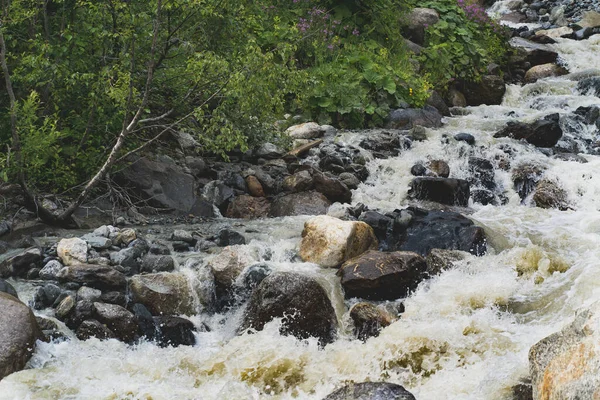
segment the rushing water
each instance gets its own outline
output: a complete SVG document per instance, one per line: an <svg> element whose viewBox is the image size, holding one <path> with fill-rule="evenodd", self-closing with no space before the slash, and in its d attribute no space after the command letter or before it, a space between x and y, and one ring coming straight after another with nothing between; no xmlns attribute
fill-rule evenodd
<svg viewBox="0 0 600 400"><path fill-rule="evenodd" d="M412 164L430 158L448 160L452 177L464 178L468 176L467 159L471 155L492 159L506 156L500 146L507 143L515 150L509 161L513 167L525 162L547 167L546 176L557 179L567 191L572 210L564 211L539 209L522 203L512 184L509 170L496 169L496 184L504 191L508 202L502 206L472 204L471 218L485 229L491 245L487 256L469 258L421 285L404 303L405 311L401 318L365 343L354 339L336 271L297 261L294 256L306 216L262 221L240 222L240 228L252 240L248 245L275 270L292 270L316 277L329 294L340 321L339 340L321 350L316 341L301 341L278 334L278 320L266 325L264 331L236 336L235 331L241 311L191 319L196 323L207 322L213 332L198 334L196 347L161 348L146 342L132 346L113 340L74 340L58 343L40 343L27 370L10 375L0 383L0 399L320 399L348 381L382 380L402 384L419 399L446 399L497 400L510 398L511 387L528 375L528 350L534 343L570 322L575 311L600 299L600 174L600 157L586 154L587 164L549 158L533 146L506 139L495 139L491 136L511 118L529 122L552 112L567 114L579 107L600 103L600 99L575 93L576 82L566 77L548 79L521 87L510 86L502 105L469 107L463 116L448 118L443 129L428 131L428 141L419 142L396 158L369 161L370 178L354 192L353 203L363 202L373 209L388 211L405 205ZM600 66L600 34L581 42L562 40L555 46L573 73ZM595 138L599 132L562 122L567 137L577 140ZM478 139L475 147L443 138L459 132L470 132ZM360 143L360 133L346 133L338 140L349 143ZM23 299L31 295L26 286L18 285Z"/></svg>

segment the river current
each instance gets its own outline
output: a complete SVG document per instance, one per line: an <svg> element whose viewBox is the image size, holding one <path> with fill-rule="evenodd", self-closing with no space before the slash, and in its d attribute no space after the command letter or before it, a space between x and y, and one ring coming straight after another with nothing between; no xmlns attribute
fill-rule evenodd
<svg viewBox="0 0 600 400"><path fill-rule="evenodd" d="M295 271L317 277L330 296L340 323L339 339L321 350L316 340L302 341L279 335L277 320L269 323L263 331L239 336L235 333L241 310L205 317L191 317L195 323L206 322L213 331L198 334L196 347L161 348L146 342L131 346L114 340L73 340L56 343L39 343L27 370L12 374L0 382L0 399L321 399L346 382L385 381L402 384L419 399L486 400L510 399L512 387L528 376L528 351L533 344L571 322L576 311L600 299L600 156L582 154L587 164L551 158L532 145L506 138L496 140L492 135L510 120L532 121L551 113L569 114L579 107L600 104L598 97L578 94L573 76L545 79L532 84L509 87L501 106L468 107L458 116L446 118L444 128L427 131L428 141L414 142L412 148L391 159L369 161L370 178L353 192L353 203L363 203L376 210L389 211L409 204L407 197L411 165L430 158L447 160L453 177L467 178L469 155L490 159L506 155L501 146L509 144L513 149L509 164L532 163L546 168L546 177L555 178L568 193L569 210L535 208L526 200L523 204L513 187L510 171L496 169L496 185L504 191L507 203L501 206L470 204L472 213L467 216L486 229L489 253L482 257L470 256L442 274L424 282L404 301L405 313L378 336L363 342L355 339L338 278L333 270L297 261L293 256L299 245L306 216L236 223L249 240L248 246L256 248L274 270ZM580 42L562 39L554 46L572 74L600 67L600 34ZM583 125L563 123L564 135L575 140L595 139L599 133ZM445 138L462 131L476 136L476 147ZM357 145L367 132L344 134L336 140ZM16 283L22 299L27 300L32 288ZM179 259L179 269L186 270L183 259ZM331 213L340 212L340 207L333 206ZM193 280L194 270L185 271Z"/></svg>

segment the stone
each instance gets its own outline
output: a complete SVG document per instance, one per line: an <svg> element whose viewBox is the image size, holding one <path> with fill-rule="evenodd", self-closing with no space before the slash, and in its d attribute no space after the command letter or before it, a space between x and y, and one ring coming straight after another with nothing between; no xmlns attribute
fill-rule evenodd
<svg viewBox="0 0 600 400"><path fill-rule="evenodd" d="M370 210L362 213L359 218L359 220L368 224L374 231L376 235L379 240L385 240L386 235L388 227L393 219L388 216L384 215L378 212Z"/></svg>
<svg viewBox="0 0 600 400"><path fill-rule="evenodd" d="M196 147L201 147L199 143L194 139L192 135L186 132L180 131L171 131L171 136L173 136L181 148L185 152L193 152Z"/></svg>
<svg viewBox="0 0 600 400"><path fill-rule="evenodd" d="M512 179L515 191L517 192L522 200L525 200L529 194L533 192L543 173L544 173L545 167L532 163L522 163L515 167L512 172Z"/></svg>
<svg viewBox="0 0 600 400"><path fill-rule="evenodd" d="M439 21L440 17L436 10L428 8L418 8L418 7L411 10L409 15L406 18L406 26L404 27L405 33L405 37L418 45L423 46L425 41L425 31L428 26L434 25Z"/></svg>
<svg viewBox="0 0 600 400"><path fill-rule="evenodd" d="M94 230L92 233L93 236L97 236L109 238L111 235L117 232L117 228L111 225L102 225Z"/></svg>
<svg viewBox="0 0 600 400"><path fill-rule="evenodd" d="M12 229L12 224L9 222L5 220L2 220L0 223L0 236L3 236L9 233Z"/></svg>
<svg viewBox="0 0 600 400"><path fill-rule="evenodd" d="M37 340L42 338L42 333L34 316L29 308L15 297L0 291L0 380L6 376L23 369L31 356L35 347Z"/></svg>
<svg viewBox="0 0 600 400"><path fill-rule="evenodd" d="M372 228L364 222L356 221L343 221L339 219L327 216L317 216L307 221L304 226L300 248L300 257L306 262L312 262L320 265L323 267L336 267L340 265L345 261L361 254L370 249L376 249L378 245L378 241Z"/></svg>
<svg viewBox="0 0 600 400"><path fill-rule="evenodd" d="M69 295L60 302L56 308L55 315L59 320L63 321L74 311L76 304L76 300L74 296Z"/></svg>
<svg viewBox="0 0 600 400"><path fill-rule="evenodd" d="M315 279L304 275L288 272L274 272L262 280L253 293L244 314L241 325L241 330L251 329L262 330L266 324L275 318L282 318L280 333L284 335L292 335L300 339L317 338L321 346L333 342L336 336L337 326L337 320L335 312L325 291Z"/></svg>
<svg viewBox="0 0 600 400"><path fill-rule="evenodd" d="M531 83L543 78L554 77L562 76L568 74L568 70L561 66L552 63L551 63L534 66L527 71L523 80L527 83Z"/></svg>
<svg viewBox="0 0 600 400"><path fill-rule="evenodd" d="M573 29L565 26L564 27L552 28L554 29L540 30L536 31L535 35L538 36L546 36L553 39L558 39L564 36L568 36L572 34L573 33Z"/></svg>
<svg viewBox="0 0 600 400"><path fill-rule="evenodd" d="M446 178L448 177L450 173L450 169L448 164L446 161L440 160L432 160L427 163L427 168L435 174L435 176Z"/></svg>
<svg viewBox="0 0 600 400"><path fill-rule="evenodd" d="M360 183L360 181L356 176L352 174L347 172L344 172L339 175L339 181L344 185L348 187L348 189L352 190L357 189Z"/></svg>
<svg viewBox="0 0 600 400"><path fill-rule="evenodd" d="M316 172L313 175L314 186L316 191L322 193L329 200L333 202L350 203L352 198L352 194L349 188L337 178L324 173Z"/></svg>
<svg viewBox="0 0 600 400"><path fill-rule="evenodd" d="M600 13L596 11L591 10L585 12L581 21L577 24L583 28L588 28L586 27L593 28L600 27Z"/></svg>
<svg viewBox="0 0 600 400"><path fill-rule="evenodd" d="M475 157L469 157L468 162L468 168L470 176L469 181L471 185L482 186L490 190L496 190L495 173L495 169L493 163L489 160L485 158Z"/></svg>
<svg viewBox="0 0 600 400"><path fill-rule="evenodd" d="M44 308L52 306L61 293L61 289L56 285L49 283L37 288L36 292L34 293L33 306L34 309L40 310Z"/></svg>
<svg viewBox="0 0 600 400"><path fill-rule="evenodd" d="M487 105L497 105L502 103L502 100L506 91L506 85L501 77L494 75L483 75L480 82L470 82L465 84L464 95L468 106L476 106L484 104Z"/></svg>
<svg viewBox="0 0 600 400"><path fill-rule="evenodd" d="M185 163L191 172L195 177L203 177L208 171L206 162L201 157L191 156L185 156Z"/></svg>
<svg viewBox="0 0 600 400"><path fill-rule="evenodd" d="M225 215L227 218L248 219L254 219L263 218L267 216L271 207L271 203L265 197L255 197L248 195L241 195L235 197L228 205Z"/></svg>
<svg viewBox="0 0 600 400"><path fill-rule="evenodd" d="M432 91L429 98L426 100L426 104L431 106L435 108L444 116L450 116L450 111L444 100L441 96L437 91Z"/></svg>
<svg viewBox="0 0 600 400"><path fill-rule="evenodd" d="M597 360L597 347L600 323L598 311L600 307L597 302L588 308L579 311L572 322L561 330L543 339L532 346L529 352L529 367L533 390L533 399L592 399L600 397L600 365Z"/></svg>
<svg viewBox="0 0 600 400"><path fill-rule="evenodd" d="M398 109L391 111L386 121L385 127L391 129L408 130L416 126L420 126L428 128L438 128L442 126L442 116L436 108L430 106L426 106L422 109L414 109L410 108L406 109Z"/></svg>
<svg viewBox="0 0 600 400"><path fill-rule="evenodd" d="M590 77L582 79L578 82L577 89L581 94L587 95L600 96L600 77Z"/></svg>
<svg viewBox="0 0 600 400"><path fill-rule="evenodd" d="M277 146L271 143L263 143L256 151L255 153L257 157L265 159L272 159L281 158L285 153L285 151Z"/></svg>
<svg viewBox="0 0 600 400"><path fill-rule="evenodd" d="M169 248L165 243L161 242L154 242L150 244L149 249L149 253L155 255L170 255L171 253L170 249Z"/></svg>
<svg viewBox="0 0 600 400"><path fill-rule="evenodd" d="M454 263L465 259L470 254L459 250L437 249L433 248L427 255L426 259L427 269L426 271L429 276L434 276L439 274L444 271L452 268Z"/></svg>
<svg viewBox="0 0 600 400"><path fill-rule="evenodd" d="M296 173L285 178L283 184L283 189L287 191L294 192L301 192L306 191L312 189L314 184L313 179L309 171L303 170Z"/></svg>
<svg viewBox="0 0 600 400"><path fill-rule="evenodd" d="M362 383L353 383L343 387L328 395L322 400L416 400L414 396L400 385L384 382L364 382Z"/></svg>
<svg viewBox="0 0 600 400"><path fill-rule="evenodd" d="M105 325L94 319L86 320L81 323L77 329L76 333L76 337L80 340L87 340L93 337L100 339L107 339L116 338L115 334Z"/></svg>
<svg viewBox="0 0 600 400"><path fill-rule="evenodd" d="M470 195L470 186L468 181L461 179L433 177L419 177L412 180L409 191L409 196L414 199L432 201L449 205L468 206L468 202Z"/></svg>
<svg viewBox="0 0 600 400"><path fill-rule="evenodd" d="M247 177L246 177L245 181L248 188L249 194L255 197L265 197L265 193L261 183L260 182L255 176L251 175Z"/></svg>
<svg viewBox="0 0 600 400"><path fill-rule="evenodd" d="M309 192L294 193L279 197L272 203L269 212L269 216L274 217L278 217L302 215L319 215L326 214L331 202L321 193L313 191L307 191Z"/></svg>
<svg viewBox="0 0 600 400"><path fill-rule="evenodd" d="M413 252L393 252L387 253L371 250L357 257L350 259L343 264L338 272L341 277L341 282L346 298L355 297L372 300L393 300L405 297L426 277L425 273L427 266L424 258Z"/></svg>
<svg viewBox="0 0 600 400"><path fill-rule="evenodd" d="M542 179L537 185L533 195L533 200L536 207L545 208L545 209L556 208L561 210L565 210L569 208L568 203L568 195L565 189L559 186L558 182L548 179Z"/></svg>
<svg viewBox="0 0 600 400"><path fill-rule="evenodd" d="M104 303L115 304L125 307L127 304L127 299L125 296L125 294L117 291L109 291L111 292L106 292L101 294L101 296L99 300L100 301Z"/></svg>
<svg viewBox="0 0 600 400"><path fill-rule="evenodd" d="M463 93L458 90L454 88L450 88L448 92L448 100L451 106L456 107L465 107L467 106L467 102L465 97Z"/></svg>
<svg viewBox="0 0 600 400"><path fill-rule="evenodd" d="M214 205L206 200L201 198L197 198L189 213L190 214L197 217L212 218L216 217L216 213L214 209Z"/></svg>
<svg viewBox="0 0 600 400"><path fill-rule="evenodd" d="M537 147L548 148L555 146L562 137L563 132L559 122L559 114L550 114L541 119L529 124L521 122L510 121L506 127L494 134L494 138L509 137L518 140L524 139L529 143Z"/></svg>
<svg viewBox="0 0 600 400"><path fill-rule="evenodd" d="M154 315L174 315L179 314L192 315L196 313L196 309L193 301L192 290L185 274L179 273L168 273L162 272L160 273L133 276L130 281L129 288L131 296L133 302L143 304Z"/></svg>
<svg viewBox="0 0 600 400"><path fill-rule="evenodd" d="M155 341L162 347L172 346L175 347L182 345L192 346L196 344L196 339L194 333L196 329L194 325L191 321L184 318L173 316L155 316L153 319L156 330Z"/></svg>
<svg viewBox="0 0 600 400"><path fill-rule="evenodd" d="M90 247L99 250L106 249L111 247L113 243L108 237L100 236L92 234L86 234L80 238L85 241Z"/></svg>
<svg viewBox="0 0 600 400"><path fill-rule="evenodd" d="M113 265L117 265L123 267L125 274L131 275L139 272L141 265L141 255L138 249L129 247L116 252L110 254L110 260Z"/></svg>
<svg viewBox="0 0 600 400"><path fill-rule="evenodd" d="M38 266L42 260L42 254L40 249L36 247L32 247L27 249L17 249L7 252L4 254L0 255L0 277L21 276L26 276L28 271L33 267Z"/></svg>
<svg viewBox="0 0 600 400"><path fill-rule="evenodd" d="M134 314L119 305L94 302L93 305L95 318L100 322L107 326L115 335L115 337L122 341L130 343L135 340L139 333L139 328Z"/></svg>
<svg viewBox="0 0 600 400"><path fill-rule="evenodd" d="M104 265L77 264L75 265L66 266L58 272L57 277L60 282L73 282L102 290L123 290L126 286L126 279L124 274L116 270L112 267Z"/></svg>
<svg viewBox="0 0 600 400"><path fill-rule="evenodd" d="M79 263L83 263L87 262L87 255L88 247L87 243L83 240L79 238L72 238L68 239L61 239L57 247L57 253L59 257L62 261L65 266L67 266Z"/></svg>
<svg viewBox="0 0 600 400"><path fill-rule="evenodd" d="M228 204L228 203L235 195L233 190L222 182L217 180L209 182L205 185L202 191L202 198L206 201L214 205L220 209Z"/></svg>
<svg viewBox="0 0 600 400"><path fill-rule="evenodd" d="M454 136L454 139L457 141L465 142L470 145L474 145L475 143L475 137L472 135L468 133L459 133Z"/></svg>
<svg viewBox="0 0 600 400"><path fill-rule="evenodd" d="M124 246L129 246L133 241L137 239L137 234L135 230L130 228L124 228L126 229L121 229L116 235L114 240L114 244L117 246L121 245Z"/></svg>
<svg viewBox="0 0 600 400"><path fill-rule="evenodd" d="M549 45L536 43L519 37L514 37L508 42L512 47L517 49L523 56L525 61L529 63L532 66L556 62L558 58L558 53L553 50Z"/></svg>
<svg viewBox="0 0 600 400"><path fill-rule="evenodd" d="M102 293L100 290L92 288L85 286L83 286L77 290L77 301L83 301L96 302L100 300L102 295Z"/></svg>
<svg viewBox="0 0 600 400"><path fill-rule="evenodd" d="M212 257L207 264L212 270L216 282L226 287L230 287L245 268L255 263L258 259L257 255L250 247L238 245L234 245L223 248L222 252Z"/></svg>
<svg viewBox="0 0 600 400"><path fill-rule="evenodd" d="M228 228L220 230L216 241L217 245L223 247L233 245L242 245L246 244L246 240L244 236L238 232Z"/></svg>
<svg viewBox="0 0 600 400"><path fill-rule="evenodd" d="M325 131L320 125L314 122L309 122L301 124L292 126L287 129L286 133L290 138L295 139L313 139L317 138L322 137Z"/></svg>
<svg viewBox="0 0 600 400"><path fill-rule="evenodd" d="M126 187L133 191L150 206L164 211L171 210L187 214L192 208L196 201L194 177L186 172L171 159L164 157L156 160L152 160L145 158L138 158L122 171L115 175L115 179L122 187Z"/></svg>
<svg viewBox="0 0 600 400"><path fill-rule="evenodd" d="M4 279L0 279L0 292L8 294L18 299L18 295L16 291L12 285Z"/></svg>
<svg viewBox="0 0 600 400"><path fill-rule="evenodd" d="M159 272L169 272L175 270L175 262L173 258L169 255L153 255L149 254L143 257L140 272L144 273Z"/></svg>
<svg viewBox="0 0 600 400"><path fill-rule="evenodd" d="M392 323L392 317L383 309L378 307L370 303L362 302L356 304L350 309L349 313L354 325L354 335L359 339L364 341L371 337L377 337L382 329Z"/></svg>
<svg viewBox="0 0 600 400"><path fill-rule="evenodd" d="M388 251L412 251L426 257L434 248L465 251L478 256L485 254L487 247L487 242L484 230L476 225L469 219L456 212L444 211L429 211L413 207L397 212L393 225L384 244Z"/></svg>

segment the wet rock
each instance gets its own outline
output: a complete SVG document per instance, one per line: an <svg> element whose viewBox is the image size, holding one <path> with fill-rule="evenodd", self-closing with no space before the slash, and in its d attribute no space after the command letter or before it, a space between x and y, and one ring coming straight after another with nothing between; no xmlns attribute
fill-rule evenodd
<svg viewBox="0 0 600 400"><path fill-rule="evenodd" d="M173 241L172 244L173 250L176 252L187 252L191 250L192 248L189 243L181 241Z"/></svg>
<svg viewBox="0 0 600 400"><path fill-rule="evenodd" d="M238 232L231 229L226 228L219 231L219 233L216 241L217 245L222 247L234 245L242 245L246 244L246 240L244 236Z"/></svg>
<svg viewBox="0 0 600 400"><path fill-rule="evenodd" d="M77 292L77 301L83 301L96 302L100 300L102 296L102 292L100 290L91 288L84 286L82 286Z"/></svg>
<svg viewBox="0 0 600 400"><path fill-rule="evenodd" d="M424 258L414 252L396 252L386 253L372 250L345 262L341 267L338 273L341 277L341 282L346 298L357 297L372 300L393 300L404 297L411 291L415 289L420 281L424 279L427 266Z"/></svg>
<svg viewBox="0 0 600 400"><path fill-rule="evenodd" d="M265 193L261 183L260 182L255 176L251 175L245 179L248 190L250 194L251 195L255 197L265 197Z"/></svg>
<svg viewBox="0 0 600 400"><path fill-rule="evenodd" d="M329 200L321 193L313 191L308 192L294 193L277 198L272 204L269 211L269 216L273 217L277 217L301 215L317 215L326 214L328 209L331 204Z"/></svg>
<svg viewBox="0 0 600 400"><path fill-rule="evenodd" d="M77 329L76 333L76 337L80 340L86 340L91 338L106 339L116 338L115 334L104 324L94 319L86 320L81 323Z"/></svg>
<svg viewBox="0 0 600 400"><path fill-rule="evenodd" d="M175 263L173 258L169 255L151 255L149 254L143 257L140 272L144 273L159 272L167 272L175 270Z"/></svg>
<svg viewBox="0 0 600 400"><path fill-rule="evenodd" d="M235 196L234 190L222 182L217 180L209 182L205 185L202 191L202 198L209 203L214 204L217 208L221 209L227 206L228 202Z"/></svg>
<svg viewBox="0 0 600 400"><path fill-rule="evenodd" d="M116 270L112 267L103 265L78 264L74 265L66 266L58 272L57 277L60 282L73 282L102 290L123 290L126 286L126 279L124 274Z"/></svg>
<svg viewBox="0 0 600 400"><path fill-rule="evenodd" d="M349 188L337 178L326 174L314 171L313 176L314 186L316 191L321 193L327 197L327 199L333 202L350 203L352 196L352 194Z"/></svg>
<svg viewBox="0 0 600 400"><path fill-rule="evenodd" d="M354 335L359 339L365 341L370 337L374 337L378 336L382 328L390 325L392 321L391 317L385 310L370 303L361 302L354 305L350 310L350 316L354 324Z"/></svg>
<svg viewBox="0 0 600 400"><path fill-rule="evenodd" d="M117 232L115 237L114 238L114 244L117 246L129 246L134 240L138 239L137 234L135 230L130 228L125 228Z"/></svg>
<svg viewBox="0 0 600 400"><path fill-rule="evenodd" d="M307 170L296 172L296 173L285 178L283 185L284 190L292 192L301 192L306 191L312 189L314 183L311 174Z"/></svg>
<svg viewBox="0 0 600 400"><path fill-rule="evenodd" d="M450 205L467 206L470 195L470 186L468 181L460 179L432 177L417 177L411 183L411 187L409 191L409 196L415 199L432 201L444 204Z"/></svg>
<svg viewBox="0 0 600 400"><path fill-rule="evenodd" d="M134 314L119 305L96 302L93 303L94 315L98 321L106 325L115 335L120 340L126 342L132 342L138 335L139 328Z"/></svg>
<svg viewBox="0 0 600 400"><path fill-rule="evenodd" d="M420 162L412 166L410 171L413 176L427 176L428 172L427 168Z"/></svg>
<svg viewBox="0 0 600 400"><path fill-rule="evenodd" d="M187 166L191 172L195 177L204 177L207 172L207 165L205 161L200 157L190 156L185 156L185 162Z"/></svg>
<svg viewBox="0 0 600 400"><path fill-rule="evenodd" d="M293 139L312 139L322 137L326 130L315 122L309 122L301 124L292 126L287 129L286 132L289 137Z"/></svg>
<svg viewBox="0 0 600 400"><path fill-rule="evenodd" d="M450 112L449 109L444 100L437 91L432 91L429 98L426 100L426 104L431 106L435 108L444 116L450 116Z"/></svg>
<svg viewBox="0 0 600 400"><path fill-rule="evenodd" d="M153 242L149 247L149 253L155 255L170 255L171 253L168 247L165 243L159 242Z"/></svg>
<svg viewBox="0 0 600 400"><path fill-rule="evenodd" d="M598 377L600 373L600 366L597 361L597 347L600 322L598 318L598 303L594 303L590 308L579 312L572 323L561 330L543 339L531 347L529 354L529 363L534 399L592 399L598 395Z"/></svg>
<svg viewBox="0 0 600 400"><path fill-rule="evenodd" d="M427 163L427 168L436 176L446 178L448 177L450 173L450 169L448 163L442 160L432 160Z"/></svg>
<svg viewBox="0 0 600 400"><path fill-rule="evenodd" d="M526 62L533 66L550 63L554 63L557 61L558 55L550 46L533 42L519 37L513 37L509 42L512 47L517 49L523 56Z"/></svg>
<svg viewBox="0 0 600 400"><path fill-rule="evenodd" d="M271 207L271 203L264 197L255 197L247 195L242 195L234 198L228 206L225 216L229 218L250 219L254 219L263 218L267 216Z"/></svg>
<svg viewBox="0 0 600 400"><path fill-rule="evenodd" d="M325 291L314 279L301 274L286 272L275 272L263 279L260 284L253 293L243 317L241 331L250 328L258 330L262 330L265 324L275 318L283 318L280 332L284 335L293 335L300 339L306 339L312 337L318 338L321 345L329 344L335 339L337 327L337 320L335 312Z"/></svg>
<svg viewBox="0 0 600 400"><path fill-rule="evenodd" d="M568 74L568 70L561 66L557 65L553 63L544 64L535 66L529 69L526 73L524 79L525 83L532 83L540 79L552 77L562 76Z"/></svg>
<svg viewBox="0 0 600 400"><path fill-rule="evenodd" d="M372 228L364 222L344 221L328 216L318 216L309 220L305 223L300 246L300 256L304 261L318 264L324 267L337 267L345 261L351 258L359 255L370 249L376 249L379 244Z"/></svg>
<svg viewBox="0 0 600 400"><path fill-rule="evenodd" d="M552 158L564 161L569 161L581 163L583 164L588 163L588 160L584 157L578 154L564 153L558 153L554 155L553 154Z"/></svg>
<svg viewBox="0 0 600 400"><path fill-rule="evenodd" d="M425 41L425 31L427 27L435 24L439 21L440 17L436 10L428 8L414 8L406 18L405 35L405 37L418 45L423 46Z"/></svg>
<svg viewBox="0 0 600 400"><path fill-rule="evenodd" d="M465 142L470 145L474 145L475 143L475 138L473 135L466 133L459 133L454 136L455 141L456 140Z"/></svg>
<svg viewBox="0 0 600 400"><path fill-rule="evenodd" d="M12 230L12 227L11 223L5 220L2 220L0 223L0 236L6 235L8 233Z"/></svg>
<svg viewBox="0 0 600 400"><path fill-rule="evenodd" d="M81 239L85 241L91 248L99 250L110 248L112 246L112 242L109 238L92 234L88 234L81 237Z"/></svg>
<svg viewBox="0 0 600 400"><path fill-rule="evenodd" d="M185 275L180 273L161 273L142 275L137 275L131 278L129 287L133 303L142 303L154 315L159 315L164 314L168 315L181 314L190 315L195 314L195 308L191 288Z"/></svg>
<svg viewBox="0 0 600 400"><path fill-rule="evenodd" d="M34 315L29 308L15 297L0 291L0 380L6 376L23 369L31 356L35 347L36 340L41 338L42 334Z"/></svg>
<svg viewBox="0 0 600 400"><path fill-rule="evenodd" d="M155 339L160 346L163 347L171 346L176 347L183 345L192 346L196 344L196 341L194 333L197 330L192 322L184 318L173 316L155 316L153 318L156 329L156 334Z"/></svg>
<svg viewBox="0 0 600 400"><path fill-rule="evenodd" d="M536 206L542 208L556 208L562 210L568 209L568 193L554 181L547 179L542 179L537 185L533 196L533 200Z"/></svg>
<svg viewBox="0 0 600 400"><path fill-rule="evenodd" d="M119 292L115 291L109 291L111 292L106 292L101 294L101 296L99 300L100 301L104 303L115 304L125 307L127 303L127 300L124 293Z"/></svg>
<svg viewBox="0 0 600 400"><path fill-rule="evenodd" d="M190 208L189 214L199 217L211 218L216 217L216 213L213 204L201 198L197 198L195 202L191 209Z"/></svg>
<svg viewBox="0 0 600 400"><path fill-rule="evenodd" d="M61 293L61 289L56 285L50 283L37 288L36 292L34 293L33 306L34 309L40 310L53 305L55 301Z"/></svg>
<svg viewBox="0 0 600 400"><path fill-rule="evenodd" d="M531 124L510 121L506 127L494 134L494 138L508 137L519 140L524 139L529 143L538 147L547 148L555 146L562 137L563 133L559 123L559 114L551 114Z"/></svg>
<svg viewBox="0 0 600 400"><path fill-rule="evenodd" d="M391 251L413 251L425 257L433 248L465 251L475 255L483 255L486 251L486 237L482 228L474 225L472 221L458 213L453 212L431 211L411 207L397 213L393 225L393 229L388 236L385 245Z"/></svg>
<svg viewBox="0 0 600 400"><path fill-rule="evenodd" d="M388 216L384 215L375 211L366 211L360 215L359 220L366 223L373 228L374 232L379 240L385 240L386 235L388 227L393 219Z"/></svg>
<svg viewBox="0 0 600 400"><path fill-rule="evenodd" d="M133 247L129 247L110 254L110 260L112 264L117 265L123 267L124 271L127 275L132 275L139 272L141 265L141 255L139 250Z"/></svg>
<svg viewBox="0 0 600 400"><path fill-rule="evenodd" d="M87 254L88 248L87 243L83 240L79 238L72 238L68 239L61 239L57 247L57 253L59 257L62 261L64 265L71 265L79 263L83 263L87 262Z"/></svg>
<svg viewBox="0 0 600 400"><path fill-rule="evenodd" d="M520 383L512 387L512 396L511 400L533 400L533 389L530 381L526 382Z"/></svg>
<svg viewBox="0 0 600 400"><path fill-rule="evenodd" d="M426 106L422 109L414 109L410 108L393 110L389 115L386 122L386 128L404 130L408 130L416 126L420 126L430 128L438 128L442 126L442 121L441 123L442 116L436 108L430 106Z"/></svg>
<svg viewBox="0 0 600 400"><path fill-rule="evenodd" d="M465 107L467 106L467 102L465 97L464 94L455 88L451 88L448 93L448 98L449 104L453 106L454 107Z"/></svg>
<svg viewBox="0 0 600 400"><path fill-rule="evenodd" d="M471 82L466 84L464 90L464 94L468 106L476 106L484 104L489 105L494 105L501 104L504 95L506 91L506 86L503 79L501 77L494 75L484 75L479 82Z"/></svg>
<svg viewBox="0 0 600 400"><path fill-rule="evenodd" d="M255 153L257 157L265 159L274 159L283 157L285 151L277 146L271 143L264 143L257 149Z"/></svg>
<svg viewBox="0 0 600 400"><path fill-rule="evenodd" d="M582 19L579 23L580 26L584 28L595 28L600 27L600 13L596 11L592 10L585 12Z"/></svg>
<svg viewBox="0 0 600 400"><path fill-rule="evenodd" d="M18 299L18 295L16 291L12 285L8 282L6 280L0 279L0 292L8 294Z"/></svg>
<svg viewBox="0 0 600 400"><path fill-rule="evenodd" d="M583 79L578 82L577 89L579 93L586 95L600 96L600 77L589 77Z"/></svg>
<svg viewBox="0 0 600 400"><path fill-rule="evenodd" d="M163 157L154 161L144 158L139 158L115 176L115 180L122 186L130 188L150 206L163 210L172 210L185 213L189 212L196 201L196 197L194 189L194 177L186 172L171 159L167 157Z"/></svg>
<svg viewBox="0 0 600 400"><path fill-rule="evenodd" d="M60 302L56 308L55 315L59 320L63 321L74 311L76 304L76 300L74 296L67 296Z"/></svg>
<svg viewBox="0 0 600 400"><path fill-rule="evenodd" d="M42 259L42 254L40 249L36 247L25 249L16 249L8 252L0 256L0 277L21 276L26 276L28 271L41 263Z"/></svg>
<svg viewBox="0 0 600 400"><path fill-rule="evenodd" d="M225 247L220 254L216 255L210 260L208 262L208 266L211 268L216 281L220 284L227 287L231 286L244 269L257 261L257 256L253 250L246 246L235 245L231 246Z"/></svg>
<svg viewBox="0 0 600 400"><path fill-rule="evenodd" d="M444 271L452 268L454 263L465 259L470 254L466 252L457 250L437 249L432 249L426 257L427 273L430 276L434 276L439 274Z"/></svg>
<svg viewBox="0 0 600 400"><path fill-rule="evenodd" d="M544 171L544 167L530 163L524 163L515 167L512 172L512 179L514 186L514 188L517 192L522 200L525 200L530 193L533 192L538 182L539 182Z"/></svg>
<svg viewBox="0 0 600 400"><path fill-rule="evenodd" d="M401 386L392 383L382 382L365 382L363 383L354 383L337 390L326 397L322 400L406 400L415 400L415 397Z"/></svg>
<svg viewBox="0 0 600 400"><path fill-rule="evenodd" d="M188 243L192 245L195 243L195 239L193 237L191 232L183 230L174 230L171 236L171 240L174 241L183 241Z"/></svg>

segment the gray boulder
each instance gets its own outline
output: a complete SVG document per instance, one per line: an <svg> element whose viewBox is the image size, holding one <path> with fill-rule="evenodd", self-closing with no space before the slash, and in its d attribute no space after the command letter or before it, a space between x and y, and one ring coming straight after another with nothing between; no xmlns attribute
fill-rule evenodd
<svg viewBox="0 0 600 400"><path fill-rule="evenodd" d="M94 315L97 320L107 326L115 335L120 340L126 342L131 342L139 335L139 328L135 316L128 310L118 305L96 302L93 303Z"/></svg>
<svg viewBox="0 0 600 400"><path fill-rule="evenodd" d="M102 290L123 290L126 286L126 279L124 274L116 270L112 267L103 265L78 264L65 267L58 272L57 277L61 282L73 282Z"/></svg>
<svg viewBox="0 0 600 400"><path fill-rule="evenodd" d="M442 121L441 123L442 116L436 108L430 106L426 106L422 109L415 109L411 108L401 109L397 109L390 112L386 122L386 128L393 129L408 130L416 126L421 126L429 128L438 128L442 126Z"/></svg>
<svg viewBox="0 0 600 400"><path fill-rule="evenodd" d="M323 400L416 400L414 396L400 385L384 382L365 382L350 384L339 389L324 398Z"/></svg>
<svg viewBox="0 0 600 400"><path fill-rule="evenodd" d="M470 82L465 85L464 94L468 106L476 106L484 104L489 105L496 105L501 104L504 95L506 91L506 85L501 77L494 75L484 75L480 82Z"/></svg>
<svg viewBox="0 0 600 400"><path fill-rule="evenodd" d="M269 211L269 215L272 217L277 217L301 215L319 215L326 214L331 202L321 193L313 191L308 192L294 193L277 198L272 204Z"/></svg>
<svg viewBox="0 0 600 400"><path fill-rule="evenodd" d="M414 199L432 201L448 205L467 206L470 195L470 186L468 181L460 179L435 177L417 177L411 183L411 187L409 191L409 196Z"/></svg>

